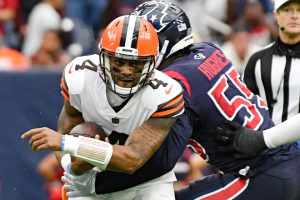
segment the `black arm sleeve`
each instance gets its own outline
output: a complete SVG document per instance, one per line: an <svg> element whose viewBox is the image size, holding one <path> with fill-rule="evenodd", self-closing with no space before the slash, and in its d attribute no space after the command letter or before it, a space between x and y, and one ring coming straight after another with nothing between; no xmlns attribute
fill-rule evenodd
<svg viewBox="0 0 300 200"><path fill-rule="evenodd" d="M161 176L172 170L185 148L193 131L190 116L192 112L187 108L185 108L185 112L180 116L172 127L168 135L160 147L150 159L147 163L146 163L132 174L127 174L118 172L108 171L101 172L97 174L96 178L95 189L97 194L102 194L115 192L133 187L145 182L152 180Z"/></svg>
<svg viewBox="0 0 300 200"><path fill-rule="evenodd" d="M244 73L243 79L246 85L249 89L250 91L256 95L259 95L259 91L256 83L255 70L256 63L258 62L258 53L254 53L250 58L245 68Z"/></svg>

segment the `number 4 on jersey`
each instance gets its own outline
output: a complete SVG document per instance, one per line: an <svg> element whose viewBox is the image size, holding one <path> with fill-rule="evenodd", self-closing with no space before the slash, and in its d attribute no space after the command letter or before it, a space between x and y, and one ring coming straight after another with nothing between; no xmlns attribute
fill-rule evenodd
<svg viewBox="0 0 300 200"><path fill-rule="evenodd" d="M222 75L216 83L208 93L218 109L227 120L233 120L242 108L246 108L247 111L250 115L250 117L244 116L244 122L243 126L256 130L258 129L263 122L263 118L261 114L258 109L256 104L251 103L250 99L253 99L253 94L239 79L240 76L232 66L226 73ZM229 100L225 93L229 86L229 81L240 91L241 95L236 96ZM257 105L263 108L267 108L264 102L260 99L258 99L259 104Z"/></svg>

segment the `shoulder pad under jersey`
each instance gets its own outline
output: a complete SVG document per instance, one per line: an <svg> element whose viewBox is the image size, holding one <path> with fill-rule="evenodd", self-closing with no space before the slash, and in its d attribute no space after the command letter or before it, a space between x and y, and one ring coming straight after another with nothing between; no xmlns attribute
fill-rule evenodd
<svg viewBox="0 0 300 200"><path fill-rule="evenodd" d="M63 76L67 84L68 89L70 94L79 94L83 90L84 86L85 79L87 75L86 75L89 70L92 70L96 72L98 71L98 68L95 66L99 66L99 56L95 54L95 55L84 56L78 57L76 58L72 61L65 67Z"/></svg>
<svg viewBox="0 0 300 200"><path fill-rule="evenodd" d="M182 88L180 84L176 81L165 74L157 70L154 70L154 77L151 82L144 90L142 96L142 101L144 105L148 108L153 109L158 109L159 107L160 106L165 104L169 102L173 99L181 95L182 93Z"/></svg>

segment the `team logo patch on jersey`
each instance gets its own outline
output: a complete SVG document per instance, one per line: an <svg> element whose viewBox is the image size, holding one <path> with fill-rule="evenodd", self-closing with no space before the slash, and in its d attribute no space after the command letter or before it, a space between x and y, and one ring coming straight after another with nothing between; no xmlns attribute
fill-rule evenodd
<svg viewBox="0 0 300 200"><path fill-rule="evenodd" d="M119 119L115 117L116 118L112 118L112 123L115 124L119 124Z"/></svg>
<svg viewBox="0 0 300 200"><path fill-rule="evenodd" d="M195 59L205 59L206 57L201 53L199 53L195 55L194 58Z"/></svg>

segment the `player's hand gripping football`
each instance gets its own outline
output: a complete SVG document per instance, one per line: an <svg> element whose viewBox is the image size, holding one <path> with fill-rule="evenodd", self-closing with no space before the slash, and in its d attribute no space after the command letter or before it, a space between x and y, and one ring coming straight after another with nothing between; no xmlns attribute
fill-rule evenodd
<svg viewBox="0 0 300 200"><path fill-rule="evenodd" d="M216 135L215 140L219 143L223 145L216 150L217 154L228 155L232 155L236 159L247 159L252 158L260 154L261 151L267 149L263 136L263 131L255 131L251 129L242 126L233 121L225 120L224 123L230 130L224 130L218 126L215 130Z"/></svg>
<svg viewBox="0 0 300 200"><path fill-rule="evenodd" d="M64 171L64 176L62 176L61 180L69 185L64 185L63 188L68 191L70 191L65 194L69 197L77 197L90 196L91 194L95 194L95 184L96 174L99 172L93 169L79 176L73 176L65 172Z"/></svg>
<svg viewBox="0 0 300 200"><path fill-rule="evenodd" d="M47 149L55 151L59 151L61 150L62 140L62 135L57 132L45 127L44 128L40 128L32 129L22 135L21 138L26 138L30 136L32 136L29 142L29 144L35 152L41 151Z"/></svg>

